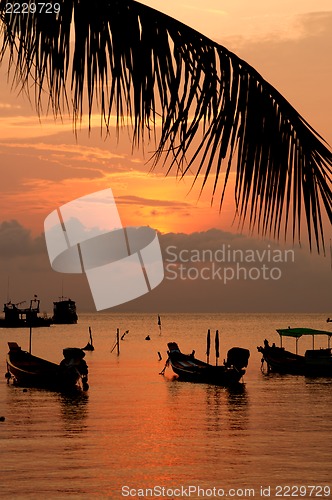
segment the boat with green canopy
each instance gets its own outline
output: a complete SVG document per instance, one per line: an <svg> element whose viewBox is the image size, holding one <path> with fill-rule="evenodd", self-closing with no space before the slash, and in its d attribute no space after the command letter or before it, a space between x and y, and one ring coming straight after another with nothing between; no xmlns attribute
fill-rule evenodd
<svg viewBox="0 0 332 500"><path fill-rule="evenodd" d="M262 365L265 361L267 365L268 372L272 372L284 374L292 374L310 376L323 376L332 377L332 365L331 342L332 332L308 328L289 328L285 329L277 329L280 339L280 348L274 344L270 345L267 339L264 340L264 345L257 347L258 351L262 353ZM306 350L304 355L298 355L298 341L303 336L312 336L312 349ZM282 344L283 337L291 337L295 338L296 344L296 348L295 353L285 350ZM327 348L315 349L315 338L322 335L327 337Z"/></svg>

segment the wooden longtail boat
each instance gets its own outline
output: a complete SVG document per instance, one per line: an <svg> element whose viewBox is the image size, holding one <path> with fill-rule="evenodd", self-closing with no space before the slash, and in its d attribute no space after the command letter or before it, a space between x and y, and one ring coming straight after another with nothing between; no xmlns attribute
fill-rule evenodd
<svg viewBox="0 0 332 500"><path fill-rule="evenodd" d="M64 358L60 365L32 355L28 352L22 350L20 346L15 342L8 342L9 350L7 357L7 370L6 377L8 380L12 379L14 384L24 387L38 387L52 390L67 391L79 388L86 390L88 389L88 368L86 363L83 359L85 354L80 348L69 348L63 349L63 354Z"/></svg>
<svg viewBox="0 0 332 500"><path fill-rule="evenodd" d="M188 355L181 352L176 342L172 342L168 344L168 361L174 372L178 376L179 380L213 384L217 385L228 386L239 383L245 372L245 367L247 367L250 354L249 350L235 347L228 351L227 359L223 365L219 366L215 366L204 362L195 358L194 354Z"/></svg>
<svg viewBox="0 0 332 500"><path fill-rule="evenodd" d="M263 354L262 362L266 362L268 371L283 374L290 374L310 376L323 376L332 377L332 357L330 344L332 332L307 328L290 328L286 329L277 329L281 342L281 346L277 347L274 343L272 347L266 339L264 345L256 348ZM313 348L305 351L304 355L298 355L298 340L303 336L308 336L312 336L313 342ZM287 351L282 345L282 337L292 337L296 339L296 352ZM324 335L328 337L328 347L323 349L315 349L315 337L319 335Z"/></svg>

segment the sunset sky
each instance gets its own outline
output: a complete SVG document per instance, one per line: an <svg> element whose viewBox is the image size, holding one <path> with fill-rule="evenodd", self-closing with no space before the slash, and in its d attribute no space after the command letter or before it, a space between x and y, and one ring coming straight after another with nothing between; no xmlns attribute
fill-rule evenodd
<svg viewBox="0 0 332 500"><path fill-rule="evenodd" d="M85 118L78 133L74 134L71 118L66 116L55 121L51 114L38 117L33 106L25 96L12 89L3 66L0 70L0 160L2 173L0 207L0 269L1 277L0 300L7 298L7 282L9 277L14 301L22 300L22 294L37 293L47 302L58 295L61 278L48 267L42 235L44 218L56 208L69 201L92 192L111 187L115 196L120 216L124 225L149 225L163 233L199 233L204 241L206 231L216 227L222 234L235 235L239 232L234 216L231 178L223 211L219 215L218 200L211 209L211 185L199 196L199 185L190 191L192 179L190 175L183 180L176 179L172 174L165 178L165 171L160 167L151 172L148 160L154 144L146 147L145 156L141 151L133 150L125 132L118 142L100 135L100 117L96 114L92 119L92 131L89 137ZM332 6L330 0L254 1L208 0L202 3L195 0L160 1L152 0L143 3L160 10L188 24L228 48L255 67L265 79L275 86L328 142L332 145L332 62ZM309 279L313 295L321 294L319 301L313 302L313 296L306 293L304 307L325 310L331 307L331 266L328 247L326 258L313 256L305 249L297 260L297 268L292 268L299 281L299 291ZM287 301L284 297L278 306L273 298L273 308L300 308L301 300L292 293ZM79 296L79 278L65 277L72 295ZM30 275L26 270L38 269L35 274L36 291L29 286ZM59 288L56 292L47 289L45 278ZM268 291L276 298L283 287ZM256 283L257 296L267 293ZM172 294L171 282L166 284L165 293ZM162 309L157 300L150 298L156 309ZM252 310L258 310L260 301L253 301ZM82 303L89 304L89 300L82 291ZM258 241L253 234L250 240L255 247ZM272 306L267 301L263 308L268 311ZM158 292L159 301L163 300L163 292ZM142 308L147 308L147 299L142 304ZM208 303L202 308L207 311Z"/></svg>

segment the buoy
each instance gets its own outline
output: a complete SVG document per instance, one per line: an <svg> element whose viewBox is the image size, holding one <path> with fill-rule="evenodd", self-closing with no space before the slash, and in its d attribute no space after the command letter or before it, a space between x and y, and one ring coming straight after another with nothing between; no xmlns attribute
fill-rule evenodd
<svg viewBox="0 0 332 500"><path fill-rule="evenodd" d="M150 336L148 334L145 338L145 340L150 340Z"/></svg>
<svg viewBox="0 0 332 500"><path fill-rule="evenodd" d="M5 421L5 417L4 416L0 416L0 422L4 422Z"/></svg>

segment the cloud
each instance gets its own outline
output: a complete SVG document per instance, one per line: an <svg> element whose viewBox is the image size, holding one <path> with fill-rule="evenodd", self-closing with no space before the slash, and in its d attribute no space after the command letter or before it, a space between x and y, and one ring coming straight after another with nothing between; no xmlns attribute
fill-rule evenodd
<svg viewBox="0 0 332 500"><path fill-rule="evenodd" d="M72 122L62 123L56 122L54 118L46 117L40 120L37 115L23 116L12 115L10 116L4 116L0 117L1 139L6 141L11 140L16 140L21 138L25 140L48 136L56 134L64 130L73 130Z"/></svg>
<svg viewBox="0 0 332 500"><path fill-rule="evenodd" d="M29 230L23 227L20 223L15 220L0 222L0 257L4 259L13 259L17 257L25 256L38 255L44 252L45 246L44 238L40 236L33 238Z"/></svg>
<svg viewBox="0 0 332 500"><path fill-rule="evenodd" d="M20 138L24 140L35 139L57 135L67 131L77 133L94 128L104 131L104 135L107 136L107 129L117 128L118 122L116 115L111 115L106 126L100 114L95 113L90 115L90 121L87 112L75 125L72 117L63 117L59 119L53 116L44 116L40 117L36 114L30 115L8 114L0 117L0 128L2 131L1 140L16 140ZM130 117L124 117L122 126L132 128ZM161 119L157 117L153 124L154 128L161 125ZM15 109L11 104L10 106L11 111Z"/></svg>
<svg viewBox="0 0 332 500"><path fill-rule="evenodd" d="M281 12L273 15L269 12L265 14L260 13L241 18L251 29L245 30L241 34L229 35L220 40L218 36L216 40L223 45L236 52L247 44L258 44L262 49L262 44L271 42L276 43L298 42L302 40L315 37L328 36L331 34L331 25L332 11L318 11L297 13L291 11L287 14Z"/></svg>
<svg viewBox="0 0 332 500"><path fill-rule="evenodd" d="M2 163L5 167L6 159L7 154L9 158L8 163L12 157L24 157L24 162L25 168L21 169L20 176L23 178L36 178L36 174L41 177L57 180L62 180L74 178L97 178L101 176L112 168L112 172L120 172L130 169L131 164L137 168L137 162L133 162L134 158L126 154L115 154L105 147L104 148L79 144L68 144L64 143L56 144L40 142L35 143L19 142L0 142L0 150L2 154Z"/></svg>
<svg viewBox="0 0 332 500"><path fill-rule="evenodd" d="M293 245L289 243L274 241L267 238L251 237L244 234L231 232L216 228L212 228L207 230L188 233L181 233L169 232L160 236L162 248L164 249L171 245L176 246L178 251L185 249L190 252L193 250L201 252L205 250L217 251L224 247L231 250L239 250L244 252L253 251L257 255L265 251L276 252L285 252L289 251L294 253L294 261L314 269L318 272L324 268L324 274L332 263L329 259L328 250L326 256L313 254L304 246L302 247L296 244ZM264 255L267 259L268 254Z"/></svg>
<svg viewBox="0 0 332 500"><path fill-rule="evenodd" d="M78 160L82 159L90 161L93 160L100 160L102 161L114 159L122 159L126 155L113 153L106 149L78 144L67 144L63 143L57 144L39 142L35 143L17 142L0 142L0 147L6 147L10 149L24 149L41 151L45 151L48 153L63 154L71 154Z"/></svg>
<svg viewBox="0 0 332 500"><path fill-rule="evenodd" d="M297 311L330 313L331 281L330 258L319 257L297 247L287 247L265 240L260 240L216 229L188 234L176 233L161 234L159 238L163 253L166 279L150 293L116 309L122 311L207 312L293 312ZM56 293L60 293L62 280L66 281L66 292L79 302L80 311L93 310L91 295L86 281L82 275L65 275L53 271L50 266L43 235L33 238L29 230L13 219L0 223L0 271L3 276L10 276L11 288L13 292L12 300L29 297L32 293L38 293L45 307L52 302ZM268 269L280 268L281 276L274 275L279 279L264 279L262 272L257 280L258 272L264 264ZM237 263L242 270L226 283L221 279L225 267L236 271ZM284 255L284 251L290 251L288 261L273 261L273 256ZM255 259L248 262L241 261L241 255L253 255ZM0 285L0 289L6 297L6 282ZM180 263L184 266L183 278L179 273ZM213 277L213 270L222 269ZM203 268L207 268L204 275L199 274ZM178 273L174 280L174 272Z"/></svg>
<svg viewBox="0 0 332 500"><path fill-rule="evenodd" d="M142 170L146 169L142 160L139 164L134 157L124 153L117 154L105 148L92 145L70 144L54 144L41 142L35 143L19 142L7 143L0 141L1 167L6 174L2 179L2 193L11 193L15 196L20 192L29 198L33 191L39 190L38 198L44 195L47 190L51 189L58 190L59 186L67 181L77 185L91 182L108 181L108 176L125 176L129 173L133 178L136 171L142 165Z"/></svg>
<svg viewBox="0 0 332 500"><path fill-rule="evenodd" d="M170 233L159 236L164 258L166 278L152 298L157 305L159 300L166 310L211 312L215 311L234 312L264 312L327 311L330 306L331 287L330 278L330 259L313 255L301 248L281 245L267 240L253 238L216 229L188 234Z"/></svg>
<svg viewBox="0 0 332 500"><path fill-rule="evenodd" d="M166 200L154 199L142 197L131 195L125 196L117 196L116 200L118 205L138 205L142 207L152 206L153 207L171 207L173 210L177 209L190 208L191 204L189 203L170 200Z"/></svg>
<svg viewBox="0 0 332 500"><path fill-rule="evenodd" d="M302 38L309 38L313 37L329 35L331 38L332 18L332 11L322 11L318 12L310 12L297 17L296 23L299 28L298 32Z"/></svg>
<svg viewBox="0 0 332 500"><path fill-rule="evenodd" d="M15 105L13 104L0 102L0 109L3 110L14 110L21 109L21 106L19 105Z"/></svg>
<svg viewBox="0 0 332 500"><path fill-rule="evenodd" d="M240 50L245 49L247 45L257 46L261 52L265 52L264 44L269 45L290 44L290 46L302 47L298 44L309 39L311 42L313 38L322 38L331 40L332 16L332 11L322 11L320 12L311 12L289 17L285 19L283 16L280 21L284 29L278 31L270 30L261 34L228 36L226 40L220 41L223 45L227 45L228 48L237 52Z"/></svg>
<svg viewBox="0 0 332 500"><path fill-rule="evenodd" d="M263 37L234 37L228 38L225 44L240 57L250 64L289 101L306 120L330 143L332 138L330 114L327 110L331 109L332 103L332 94L330 90L332 75L332 67L330 63L332 46L332 12L312 12L293 18L293 24L287 32L289 36L280 36L275 33L269 33Z"/></svg>

